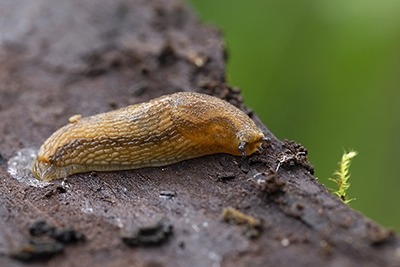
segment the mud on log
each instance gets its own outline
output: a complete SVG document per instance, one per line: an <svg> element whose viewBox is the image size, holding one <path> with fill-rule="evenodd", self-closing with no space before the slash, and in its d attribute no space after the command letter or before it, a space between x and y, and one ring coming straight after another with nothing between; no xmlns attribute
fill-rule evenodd
<svg viewBox="0 0 400 267"><path fill-rule="evenodd" d="M185 3L175 0L142 1L138 0L112 1L51 0L13 1L0 2L0 180L0 266L26 266L16 255L29 251L33 266L400 266L400 250L399 237L347 207L314 178L303 147L293 142L278 140L243 104L240 93L229 88L225 79L225 52L222 37L215 28L200 24ZM13 175L29 178L29 156L51 133L67 122L69 117L78 113L86 116L114 109L177 91L198 91L222 98L246 111L272 141L261 153L245 159L228 155L213 155L160 168L148 168L130 171L81 174L40 187L14 179ZM274 169L281 160L281 165L277 173Z"/></svg>

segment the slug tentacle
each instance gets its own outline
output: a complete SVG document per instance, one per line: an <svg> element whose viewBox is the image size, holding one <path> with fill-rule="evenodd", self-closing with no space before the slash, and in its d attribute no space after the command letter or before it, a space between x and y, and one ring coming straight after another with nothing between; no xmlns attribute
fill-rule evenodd
<svg viewBox="0 0 400 267"><path fill-rule="evenodd" d="M239 145L238 149L244 158L245 156L246 158L246 149L245 151L246 142L242 141L241 141Z"/></svg>
<svg viewBox="0 0 400 267"><path fill-rule="evenodd" d="M162 166L188 159L216 153L226 153L241 156L250 155L259 149L265 137L252 120L240 110L223 100L207 95L196 93L182 92L157 98L145 103L137 104L113 111L84 118L77 114L69 119L70 123L58 130L44 142L32 167L32 172L35 177L41 180L49 180L63 178L75 173L94 171L102 171L123 170L154 166Z"/></svg>

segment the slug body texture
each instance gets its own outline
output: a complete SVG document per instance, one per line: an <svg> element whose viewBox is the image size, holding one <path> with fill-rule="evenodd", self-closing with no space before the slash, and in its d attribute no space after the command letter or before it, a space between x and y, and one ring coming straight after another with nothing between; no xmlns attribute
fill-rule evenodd
<svg viewBox="0 0 400 267"><path fill-rule="evenodd" d="M225 153L235 155L250 155L259 149L264 139L264 135L247 115L232 105L218 98L203 94L187 92L182 92L160 97L147 102L134 105L113 111L84 118L74 116L70 123L58 130L44 142L32 167L32 173L36 178L46 181L66 177L72 174L93 171L102 171L123 170L154 166L162 166L201 156L218 153Z"/></svg>

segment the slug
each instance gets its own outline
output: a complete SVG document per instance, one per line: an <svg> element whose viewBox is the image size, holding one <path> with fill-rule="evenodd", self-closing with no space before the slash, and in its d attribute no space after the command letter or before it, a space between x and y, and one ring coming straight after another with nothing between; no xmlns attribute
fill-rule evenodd
<svg viewBox="0 0 400 267"><path fill-rule="evenodd" d="M105 113L83 118L78 115L71 117L68 124L55 132L43 143L32 166L32 173L39 180L47 181L66 177L73 174L94 171L107 171L124 170L155 166L163 166L189 159L217 153L224 153L241 156L250 155L261 148L261 144L265 140L264 135L247 115L232 105L218 98L203 94L190 92L181 92L160 97L145 103L141 103Z"/></svg>

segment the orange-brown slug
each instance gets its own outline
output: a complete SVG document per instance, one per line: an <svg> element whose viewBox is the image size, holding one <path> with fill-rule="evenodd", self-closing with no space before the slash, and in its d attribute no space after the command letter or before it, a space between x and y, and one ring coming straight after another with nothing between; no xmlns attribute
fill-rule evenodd
<svg viewBox="0 0 400 267"><path fill-rule="evenodd" d="M218 98L198 93L186 92L181 92L160 97L147 102L130 106L113 111L84 118L77 116L71 117L69 124L59 129L48 138L41 147L32 167L32 173L38 179L46 181L66 177L72 174L93 171L106 171L134 169L153 166L162 166L201 156L218 153L223 153L246 156L252 154L260 148L265 136L247 115L232 105Z"/></svg>

